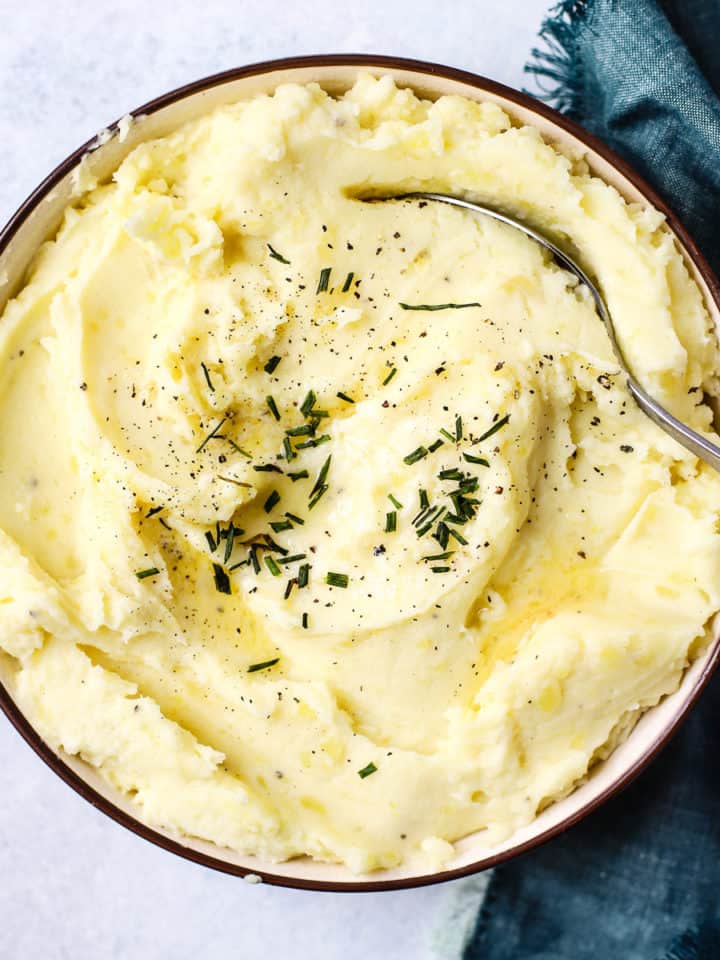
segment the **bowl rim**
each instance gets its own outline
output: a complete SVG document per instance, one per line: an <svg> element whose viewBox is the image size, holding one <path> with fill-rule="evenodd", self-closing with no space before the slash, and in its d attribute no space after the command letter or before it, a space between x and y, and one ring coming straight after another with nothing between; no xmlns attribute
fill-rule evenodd
<svg viewBox="0 0 720 960"><path fill-rule="evenodd" d="M718 633L706 663L680 709L648 745L642 754L591 800L554 825L515 846L457 868L390 880L330 881L280 875L261 869L244 867L183 845L125 812L91 786L42 739L0 681L0 708L20 735L55 774L99 811L140 837L176 855L220 872L243 878L254 875L270 885L313 891L342 892L371 892L406 889L440 883L472 875L527 853L574 826L626 787L648 766L679 728L705 688L720 659L720 637ZM184 84L130 111L126 116L140 118L203 91L235 80L301 68L349 67L403 71L459 82L500 97L543 118L571 135L613 167L664 215L668 226L679 239L707 287L710 297L720 311L720 281L678 217L661 197L623 158L578 124L532 96L473 72L428 61L384 55L362 54L317 54L262 61L222 71ZM25 199L0 232L0 256L11 243L16 233L52 189L98 144L95 135L61 161ZM121 119L107 126L109 133L119 130Z"/></svg>

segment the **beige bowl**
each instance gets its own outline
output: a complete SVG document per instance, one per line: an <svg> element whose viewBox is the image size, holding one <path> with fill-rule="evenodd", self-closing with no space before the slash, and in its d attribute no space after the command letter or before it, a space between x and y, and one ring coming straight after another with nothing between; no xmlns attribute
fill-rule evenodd
<svg viewBox="0 0 720 960"><path fill-rule="evenodd" d="M104 135L78 149L41 183L0 234L0 310L21 285L26 269L40 243L53 236L72 197L73 178L83 157L92 174L102 179L108 177L132 148L143 140L164 135L217 106L269 92L279 83L316 81L332 93L341 93L351 85L358 71L392 75L398 84L408 86L431 100L448 93L497 103L517 120L537 127L549 141L584 150L592 171L617 188L628 200L651 204L663 211L716 323L720 320L720 288L703 257L674 215L648 185L602 143L571 122L530 97L470 73L421 62L374 56L338 55L288 59L241 68L192 83L152 102L132 113L137 120L128 127L121 122L109 127L110 139ZM489 847L481 831L457 842L455 857L445 870L428 875L412 860L397 868L358 878L345 867L302 858L278 864L240 855L209 843L149 827L138 820L132 804L82 760L52 749L31 726L13 699L13 661L0 654L0 706L22 736L58 775L97 808L139 835L172 852L215 869L240 876L254 874L268 882L297 888L353 891L401 888L443 881L480 871L530 849L573 825L629 783L662 748L697 699L720 657L720 634L705 653L690 666L676 692L645 713L627 740L605 761L595 766L587 780L570 795L552 805L499 846Z"/></svg>

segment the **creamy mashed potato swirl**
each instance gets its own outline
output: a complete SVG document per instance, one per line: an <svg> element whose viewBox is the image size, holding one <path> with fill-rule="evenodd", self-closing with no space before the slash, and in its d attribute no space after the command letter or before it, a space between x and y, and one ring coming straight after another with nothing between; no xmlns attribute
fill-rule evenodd
<svg viewBox="0 0 720 960"><path fill-rule="evenodd" d="M567 156L493 105L447 96L432 104L384 79L363 76L338 100L314 86L283 85L273 95L225 107L131 152L108 184L94 186L68 212L56 239L41 248L24 289L6 308L0 330L0 644L13 663L13 693L35 727L53 745L84 758L130 797L146 822L276 861L304 854L367 871L422 855L435 864L452 853L451 841L482 828L494 843L530 821L545 804L571 790L647 708L676 688L720 604L719 478L654 426L629 398L606 336L587 295L532 242L501 224L434 204L361 204L359 195L388 188L445 190L490 200L571 239L605 290L624 349L641 383L696 430L712 429L702 391L715 391L718 350L701 297L657 211L628 203L589 173L582 156Z"/></svg>

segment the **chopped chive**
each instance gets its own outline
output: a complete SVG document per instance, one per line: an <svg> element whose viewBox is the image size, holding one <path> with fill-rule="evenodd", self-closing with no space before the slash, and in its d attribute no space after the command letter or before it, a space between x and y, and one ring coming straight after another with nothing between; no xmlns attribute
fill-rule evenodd
<svg viewBox="0 0 720 960"><path fill-rule="evenodd" d="M249 554L249 558L251 563L254 571L257 575L260 571L260 564L259 562L257 546L253 545L250 549Z"/></svg>
<svg viewBox="0 0 720 960"><path fill-rule="evenodd" d="M345 588L347 588L349 581L349 575L332 572L328 572L326 576L326 583L331 586Z"/></svg>
<svg viewBox="0 0 720 960"><path fill-rule="evenodd" d="M354 405L355 401L346 394L342 392L338 392L337 397L346 402Z"/></svg>
<svg viewBox="0 0 720 960"><path fill-rule="evenodd" d="M483 306L479 302L457 303L427 304L412 305L406 303L400 302L399 306L404 310L425 311L439 311L449 309L461 309L473 307L479 307Z"/></svg>
<svg viewBox="0 0 720 960"><path fill-rule="evenodd" d="M419 504L422 509L427 509L429 506L429 499L427 493L424 489L419 489Z"/></svg>
<svg viewBox="0 0 720 960"><path fill-rule="evenodd" d="M232 565L227 569L231 572L241 567L246 566L250 564L250 559L249 557Z"/></svg>
<svg viewBox="0 0 720 960"><path fill-rule="evenodd" d="M301 413L306 417L309 415L317 400L316 394L311 390L310 390L303 401L300 408Z"/></svg>
<svg viewBox="0 0 720 960"><path fill-rule="evenodd" d="M442 550L445 550L447 547L450 533L450 529L444 521L438 523L436 530L433 536L440 545Z"/></svg>
<svg viewBox="0 0 720 960"><path fill-rule="evenodd" d="M270 513L274 507L281 500L280 494L274 489L269 495L266 500L263 506L265 512Z"/></svg>
<svg viewBox="0 0 720 960"><path fill-rule="evenodd" d="M253 664L248 667L247 672L250 673L259 671L267 669L274 666L278 663L280 658L276 656L276 658L269 660Z"/></svg>
<svg viewBox="0 0 720 960"><path fill-rule="evenodd" d="M287 475L293 483L300 479L309 478L309 472L305 469L300 471L287 473Z"/></svg>
<svg viewBox="0 0 720 960"><path fill-rule="evenodd" d="M231 524L228 531L224 557L224 564L228 563L232 554L236 532L235 525Z"/></svg>
<svg viewBox="0 0 720 960"><path fill-rule="evenodd" d="M378 769L374 763L370 761L365 767L358 771L358 776L362 779L366 778L372 774Z"/></svg>
<svg viewBox="0 0 720 960"><path fill-rule="evenodd" d="M460 490L463 494L476 492L480 483L476 477L465 477L460 480L459 487Z"/></svg>
<svg viewBox="0 0 720 960"><path fill-rule="evenodd" d="M456 530L448 528L449 535L453 537L460 545L467 545L468 541L460 534Z"/></svg>
<svg viewBox="0 0 720 960"><path fill-rule="evenodd" d="M287 582L283 597L286 601L290 597L293 587L297 581L291 578Z"/></svg>
<svg viewBox="0 0 720 960"><path fill-rule="evenodd" d="M428 449L429 453L433 453L443 445L444 445L444 441L440 438L439 438L432 443L433 444L428 445Z"/></svg>
<svg viewBox="0 0 720 960"><path fill-rule="evenodd" d="M211 553L214 553L216 550L218 545L213 537L212 533L206 530L205 535Z"/></svg>
<svg viewBox="0 0 720 960"><path fill-rule="evenodd" d="M290 439L286 436L283 440L283 450L284 456L287 462L292 461L296 456L296 454L292 447Z"/></svg>
<svg viewBox="0 0 720 960"><path fill-rule="evenodd" d="M457 439L453 435L443 428L441 428L439 432L447 439L451 442L455 443Z"/></svg>
<svg viewBox="0 0 720 960"><path fill-rule="evenodd" d="M150 518L157 514L164 509L164 505L162 505L151 508L146 515L146 518Z"/></svg>
<svg viewBox="0 0 720 960"><path fill-rule="evenodd" d="M449 572L451 568L448 566L433 566L430 570L434 573L444 573Z"/></svg>
<svg viewBox="0 0 720 960"><path fill-rule="evenodd" d="M218 592L226 594L231 594L231 587L229 578L223 567L216 563L213 563L213 571L215 587Z"/></svg>
<svg viewBox="0 0 720 960"><path fill-rule="evenodd" d="M272 575L276 577L280 576L281 572L280 568L274 558L270 555L265 555L264 560L265 564Z"/></svg>
<svg viewBox="0 0 720 960"><path fill-rule="evenodd" d="M308 510L312 510L322 497L328 489L329 485L328 484L324 484L318 488L314 496L310 500L308 504Z"/></svg>
<svg viewBox="0 0 720 960"><path fill-rule="evenodd" d="M300 517L296 515L289 512L285 513L286 518L292 522L299 525L304 525L305 521Z"/></svg>
<svg viewBox="0 0 720 960"><path fill-rule="evenodd" d="M271 244L267 243L268 250L271 258L276 260L286 265L290 265L290 261L285 258L273 248Z"/></svg>
<svg viewBox="0 0 720 960"><path fill-rule="evenodd" d="M287 437L306 436L314 434L315 429L310 423L293 428L285 430Z"/></svg>
<svg viewBox="0 0 720 960"><path fill-rule="evenodd" d="M444 560L452 557L455 551L450 550L439 554L430 555L422 557L423 561L427 562Z"/></svg>
<svg viewBox="0 0 720 960"><path fill-rule="evenodd" d="M227 422L228 417L223 417L213 429L205 438L197 449L195 453L200 453L205 447L209 441L215 437L223 425L223 424Z"/></svg>
<svg viewBox="0 0 720 960"><path fill-rule="evenodd" d="M393 511L386 513L385 532L395 532L397 529L397 511Z"/></svg>
<svg viewBox="0 0 720 960"><path fill-rule="evenodd" d="M242 448L237 445L231 438L225 436L223 439L237 452L249 459L251 459L251 454Z"/></svg>
<svg viewBox="0 0 720 960"><path fill-rule="evenodd" d="M213 392L215 391L214 385L212 383L208 369L205 363L201 361L201 367L203 371L205 379L210 390Z"/></svg>
<svg viewBox="0 0 720 960"><path fill-rule="evenodd" d="M403 458L404 462L408 465L411 465L422 459L428 455L428 450L423 446L421 446L408 455Z"/></svg>
<svg viewBox="0 0 720 960"><path fill-rule="evenodd" d="M321 468L315 483L310 493L311 499L325 483L331 465L332 455L329 455L326 459Z"/></svg>
<svg viewBox="0 0 720 960"><path fill-rule="evenodd" d="M316 292L318 294L322 292L326 292L328 289L329 280L331 272L331 268L323 268L320 273L319 280Z"/></svg>
<svg viewBox="0 0 720 960"><path fill-rule="evenodd" d="M382 386L387 385L393 378L397 372L397 367L392 367L384 380L383 379Z"/></svg>
<svg viewBox="0 0 720 960"><path fill-rule="evenodd" d="M490 427L476 442L479 443L487 439L498 431L508 423L510 418L510 414L507 414Z"/></svg>
<svg viewBox="0 0 720 960"><path fill-rule="evenodd" d="M161 517L159 517L159 522L163 527L169 531L173 530L172 529L166 521Z"/></svg>
<svg viewBox="0 0 720 960"><path fill-rule="evenodd" d="M329 411L325 410L321 410L314 407L310 412L309 416L314 419L315 418L320 419L329 417ZM314 425L317 426L317 424Z"/></svg>
<svg viewBox="0 0 720 960"><path fill-rule="evenodd" d="M279 356L275 355L268 360L265 364L263 370L269 374L272 374L279 364L282 358Z"/></svg>
<svg viewBox="0 0 720 960"><path fill-rule="evenodd" d="M222 475L218 475L218 479L241 487L248 488L252 488L251 484L240 481L235 478L230 477Z"/></svg>
<svg viewBox="0 0 720 960"><path fill-rule="evenodd" d="M276 421L280 421L280 414L274 399L270 394L266 398L266 402L269 409L272 415Z"/></svg>
<svg viewBox="0 0 720 960"><path fill-rule="evenodd" d="M431 529L432 525L432 521L425 524L417 529L417 535L419 538L423 536Z"/></svg>
<svg viewBox="0 0 720 960"><path fill-rule="evenodd" d="M282 474L283 472L279 466L275 464L259 464L257 465L253 465L253 470L257 472L272 472Z"/></svg>
<svg viewBox="0 0 720 960"><path fill-rule="evenodd" d="M159 574L160 570L156 567L152 567L139 571L137 571L135 575L136 575L137 579L142 580Z"/></svg>
<svg viewBox="0 0 720 960"><path fill-rule="evenodd" d="M461 471L456 468L452 468L450 469L446 469L439 472L438 478L444 480L464 480L464 475Z"/></svg>
<svg viewBox="0 0 720 960"><path fill-rule="evenodd" d="M293 563L305 559L306 554L297 554L281 558L278 562L283 565Z"/></svg>
<svg viewBox="0 0 720 960"><path fill-rule="evenodd" d="M463 453L464 460L470 463L477 464L487 467L489 467L489 461L482 457L477 457L467 453Z"/></svg>
<svg viewBox="0 0 720 960"><path fill-rule="evenodd" d="M297 444L297 450L316 447L332 440L329 434L326 434L319 437L310 439Z"/></svg>
<svg viewBox="0 0 720 960"><path fill-rule="evenodd" d="M342 293L348 292L352 283L354 276L354 272L349 272L347 275L342 288Z"/></svg>
<svg viewBox="0 0 720 960"><path fill-rule="evenodd" d="M277 533L292 529L292 523L286 519L281 521L276 521L270 522L270 526L273 531Z"/></svg>
<svg viewBox="0 0 720 960"><path fill-rule="evenodd" d="M216 530L215 539L219 547L220 542L223 537L220 526L219 521L216 524Z"/></svg>
<svg viewBox="0 0 720 960"><path fill-rule="evenodd" d="M455 422L455 437L457 442L461 441L463 437L463 427L461 415L457 415Z"/></svg>
<svg viewBox="0 0 720 960"><path fill-rule="evenodd" d="M302 616L302 625L303 629L308 629L309 625L309 617L307 613L303 613Z"/></svg>
<svg viewBox="0 0 720 960"><path fill-rule="evenodd" d="M388 498L394 506L398 509L402 509L403 505L391 494L390 495L389 493Z"/></svg>
<svg viewBox="0 0 720 960"><path fill-rule="evenodd" d="M309 581L310 564L304 562L298 569L297 582L298 580L298 589L306 587Z"/></svg>

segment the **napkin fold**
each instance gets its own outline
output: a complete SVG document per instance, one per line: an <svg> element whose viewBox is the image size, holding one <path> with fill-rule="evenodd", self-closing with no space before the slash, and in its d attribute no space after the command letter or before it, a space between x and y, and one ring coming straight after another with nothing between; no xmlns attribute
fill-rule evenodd
<svg viewBox="0 0 720 960"><path fill-rule="evenodd" d="M520 859L495 870L485 888L479 914L457 956L469 960L712 960L720 956L720 675L713 680L673 741L630 787L576 827ZM717 273L720 266L720 0L566 0L555 7L541 29L542 48L534 50L527 71L535 77L547 100L619 152L656 188L682 220ZM469 883L466 896L478 898L478 886ZM454 895L463 899L462 881Z"/></svg>

